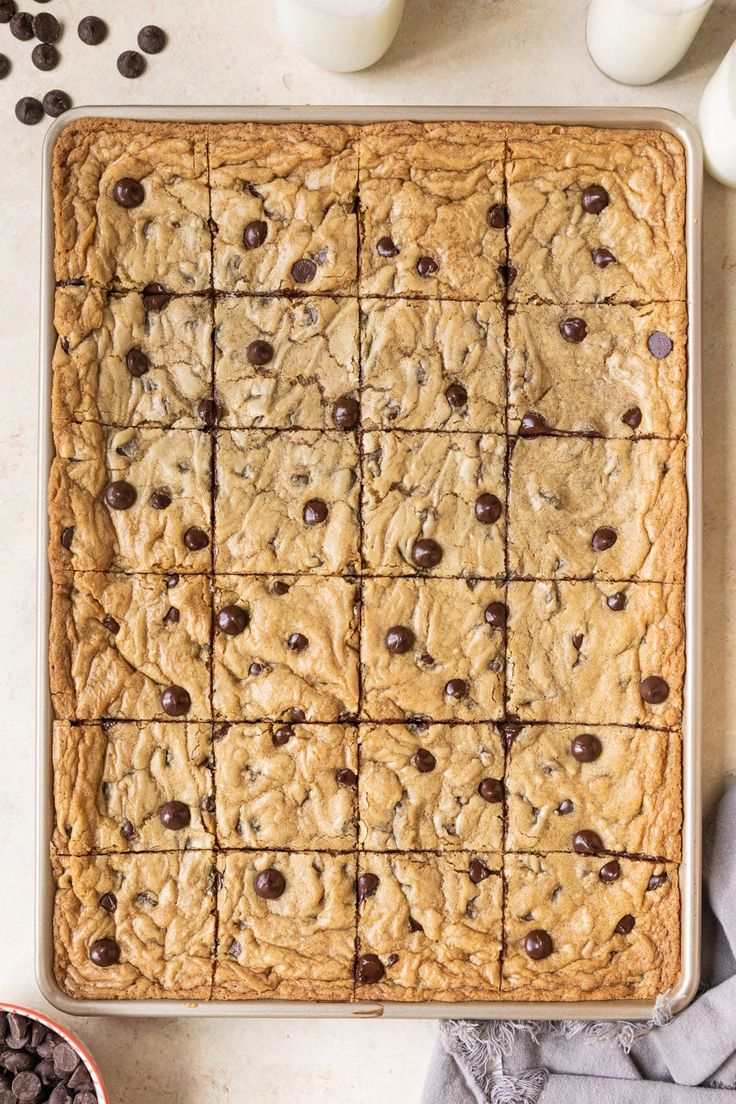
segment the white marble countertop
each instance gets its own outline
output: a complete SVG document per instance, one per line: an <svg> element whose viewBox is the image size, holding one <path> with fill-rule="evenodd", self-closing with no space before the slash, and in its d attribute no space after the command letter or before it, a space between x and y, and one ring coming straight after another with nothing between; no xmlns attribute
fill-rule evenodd
<svg viewBox="0 0 736 1104"><path fill-rule="evenodd" d="M717 0L687 58L668 78L653 87L636 89L610 83L589 61L584 46L584 0L408 0L403 24L391 50L374 69L355 75L327 75L290 53L277 34L272 0L98 0L55 0L47 7L66 22L59 69L43 75L30 66L30 43L19 43L0 26L0 50L12 57L13 71L0 85L0 362L5 395L0 434L2 637L3 676L0 697L0 805L3 827L0 842L0 997L42 1007L33 968L34 764L34 677L37 342L39 250L40 153L45 123L30 129L17 124L12 110L17 98L61 86L79 105L114 103L222 104L278 104L655 105L671 107L693 119L702 88L736 34L736 4ZM75 1020L74 1025L99 1060L114 1104L282 1104L369 1104L417 1101L436 1028L423 1021L157 1021ZM705 607L704 774L707 803L717 796L725 772L736 767L736 510L736 446L729 436L736 423L736 263L736 195L708 179L705 190L705 338L703 380L705 431ZM170 33L170 44L137 82L118 76L114 61L121 50L134 47L138 27L156 21ZM92 12L106 17L112 30L106 44L93 50L77 41L77 18Z"/></svg>

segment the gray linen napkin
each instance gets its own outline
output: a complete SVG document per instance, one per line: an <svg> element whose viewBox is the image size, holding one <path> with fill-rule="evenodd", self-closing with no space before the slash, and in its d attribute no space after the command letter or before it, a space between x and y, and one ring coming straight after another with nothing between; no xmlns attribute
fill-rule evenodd
<svg viewBox="0 0 736 1104"><path fill-rule="evenodd" d="M724 1099L733 1102L736 1089L736 784L732 784L721 800L705 832L702 991L692 1004L672 1019L665 1001L658 1001L654 1019L650 1024L553 1022L502 1022L448 1021L441 1024L421 1104L685 1104L715 1104Z"/></svg>

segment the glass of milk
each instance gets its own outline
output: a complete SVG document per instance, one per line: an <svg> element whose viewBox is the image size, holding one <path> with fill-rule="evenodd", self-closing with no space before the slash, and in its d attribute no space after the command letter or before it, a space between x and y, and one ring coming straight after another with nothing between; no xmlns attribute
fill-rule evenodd
<svg viewBox="0 0 736 1104"><path fill-rule="evenodd" d="M591 0L587 15L586 40L588 51L596 66L606 75L619 82L632 85L644 85L658 80L678 64L687 51L711 5L713 0Z"/></svg>
<svg viewBox="0 0 736 1104"><path fill-rule="evenodd" d="M280 28L292 48L309 60L325 69L341 72L357 71L371 66L381 58L392 42L398 29L404 11L404 0L277 0L277 12Z"/></svg>
<svg viewBox="0 0 736 1104"><path fill-rule="evenodd" d="M698 115L698 121L704 148L705 165L710 174L722 183L736 188L736 41L730 49L706 87L701 100Z"/></svg>

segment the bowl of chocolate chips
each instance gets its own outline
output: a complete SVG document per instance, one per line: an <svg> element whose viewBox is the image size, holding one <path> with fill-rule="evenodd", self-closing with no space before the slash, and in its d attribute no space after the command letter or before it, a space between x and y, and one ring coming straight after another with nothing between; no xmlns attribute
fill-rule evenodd
<svg viewBox="0 0 736 1104"><path fill-rule="evenodd" d="M83 1045L63 1027L42 1014L20 1006L0 1003L0 1104L109 1104L98 1069Z"/></svg>

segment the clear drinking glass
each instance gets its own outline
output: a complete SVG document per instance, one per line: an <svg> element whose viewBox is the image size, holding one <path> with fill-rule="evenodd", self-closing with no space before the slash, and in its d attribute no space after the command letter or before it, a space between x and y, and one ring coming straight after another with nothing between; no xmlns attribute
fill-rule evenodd
<svg viewBox="0 0 736 1104"><path fill-rule="evenodd" d="M341 72L361 70L376 63L390 46L398 29L404 10L404 0L277 0L277 13L280 29L291 46L304 57L325 69Z"/></svg>
<svg viewBox="0 0 736 1104"><path fill-rule="evenodd" d="M708 172L722 183L736 188L736 41L726 55L705 89L701 101L698 114L698 122L703 142L705 163Z"/></svg>
<svg viewBox="0 0 736 1104"><path fill-rule="evenodd" d="M658 80L678 64L687 51L710 8L713 0L591 0L587 15L586 42L589 54L596 65L604 74L619 82L632 85L644 85Z"/></svg>

